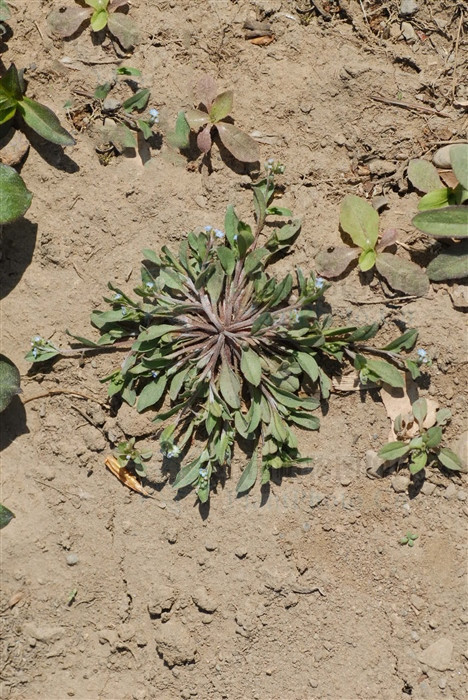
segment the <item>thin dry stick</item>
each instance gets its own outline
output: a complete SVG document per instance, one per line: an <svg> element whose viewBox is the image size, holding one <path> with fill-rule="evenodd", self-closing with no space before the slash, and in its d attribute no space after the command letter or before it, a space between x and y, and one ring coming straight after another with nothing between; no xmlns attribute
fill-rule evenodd
<svg viewBox="0 0 468 700"><path fill-rule="evenodd" d="M99 403L102 407L107 405L99 399L84 393L76 391L64 389L57 389L55 390L50 390L46 392L24 399L21 403L25 404L38 399L62 394L72 395Z"/></svg>
<svg viewBox="0 0 468 700"><path fill-rule="evenodd" d="M434 114L441 117L450 118L451 115L448 114L429 107L427 107L420 105L413 105L408 103L395 100L391 100L377 96L371 95L371 99L375 101L380 102L387 105L399 107L410 111L421 112L427 114Z"/></svg>
<svg viewBox="0 0 468 700"><path fill-rule="evenodd" d="M363 5L362 0L359 0L359 2L364 18L365 22L368 24L369 24L367 15L365 9Z"/></svg>
<svg viewBox="0 0 468 700"><path fill-rule="evenodd" d="M451 88L452 96L452 100L456 99L455 98L456 81L457 73L456 68L457 70L458 55L459 43L461 32L462 25L464 16L463 15L463 9L460 12L459 24L458 25L456 42L455 47L455 52L453 69L452 84L452 90Z"/></svg>

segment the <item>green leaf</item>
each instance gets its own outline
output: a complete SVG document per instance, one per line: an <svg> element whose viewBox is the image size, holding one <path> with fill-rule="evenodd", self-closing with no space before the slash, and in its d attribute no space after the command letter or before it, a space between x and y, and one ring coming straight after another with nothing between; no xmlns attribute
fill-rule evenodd
<svg viewBox="0 0 468 700"><path fill-rule="evenodd" d="M162 373L156 380L149 383L143 388L139 396L137 406L137 410L139 413L158 402L162 396L165 390L167 381L167 376Z"/></svg>
<svg viewBox="0 0 468 700"><path fill-rule="evenodd" d="M250 489L255 483L257 479L258 470L257 465L257 456L255 450L251 458L243 471L239 480L236 487L236 493L242 493Z"/></svg>
<svg viewBox="0 0 468 700"><path fill-rule="evenodd" d="M15 395L21 393L20 382L20 374L15 364L8 358L4 355L0 353L0 413L5 410Z"/></svg>
<svg viewBox="0 0 468 700"><path fill-rule="evenodd" d="M273 317L268 313L263 313L253 322L251 330L251 334L254 335L260 330L265 327L270 327L273 323Z"/></svg>
<svg viewBox="0 0 468 700"><path fill-rule="evenodd" d="M254 237L250 226L239 220L237 238L236 242L240 257L243 258L246 254L254 239Z"/></svg>
<svg viewBox="0 0 468 700"><path fill-rule="evenodd" d="M394 351L398 351L402 349L409 350L413 349L418 337L418 331L415 329L409 329L409 330L382 348L382 349L387 350Z"/></svg>
<svg viewBox="0 0 468 700"><path fill-rule="evenodd" d="M11 16L11 12L5 0L0 0L0 22L4 22L8 20Z"/></svg>
<svg viewBox="0 0 468 700"><path fill-rule="evenodd" d="M4 93L5 95L14 100L18 101L22 99L23 93L18 72L15 65L11 64L4 76L0 80L0 94Z"/></svg>
<svg viewBox="0 0 468 700"><path fill-rule="evenodd" d="M374 267L376 260L376 254L375 250L363 250L358 259L358 263L360 268L362 272L368 271Z"/></svg>
<svg viewBox="0 0 468 700"><path fill-rule="evenodd" d="M379 217L377 211L366 201L354 195L347 195L341 204L340 215L340 224L343 230L349 234L354 244L367 251L373 249L378 239L379 225Z"/></svg>
<svg viewBox="0 0 468 700"><path fill-rule="evenodd" d="M423 438L426 449L430 449L438 446L442 440L443 435L442 428L438 425L430 428L425 434Z"/></svg>
<svg viewBox="0 0 468 700"><path fill-rule="evenodd" d="M125 50L128 50L137 45L140 39L140 32L138 28L130 17L120 12L113 12L108 15L107 26L110 33L117 38L118 41Z"/></svg>
<svg viewBox="0 0 468 700"><path fill-rule="evenodd" d="M98 32L105 28L108 22L109 16L108 12L105 10L96 10L91 17L91 27L94 32Z"/></svg>
<svg viewBox="0 0 468 700"><path fill-rule="evenodd" d="M105 83L97 86L94 92L94 98L98 100L105 100L105 99L111 90L112 89L112 85L109 81Z"/></svg>
<svg viewBox="0 0 468 700"><path fill-rule="evenodd" d="M384 252L377 254L376 263L376 268L379 274L383 276L392 288L409 295L421 297L427 293L430 285L429 280L424 270L413 262L389 253Z"/></svg>
<svg viewBox="0 0 468 700"><path fill-rule="evenodd" d="M437 209L447 207L447 206L456 204L455 195L453 189L446 187L444 187L430 192L422 197L418 204L418 210L421 211Z"/></svg>
<svg viewBox="0 0 468 700"><path fill-rule="evenodd" d="M160 338L168 333L181 330L181 325L166 324L162 324L158 323L150 326L149 328L141 333L140 334L137 342L146 342L154 340Z"/></svg>
<svg viewBox="0 0 468 700"><path fill-rule="evenodd" d="M16 112L17 108L17 101L12 98L7 97L0 94L0 124L3 124L7 122L12 119Z"/></svg>
<svg viewBox="0 0 468 700"><path fill-rule="evenodd" d="M246 275L248 275L255 271L260 265L262 258L268 255L268 251L264 248L258 248L250 252L246 257L244 263L244 271Z"/></svg>
<svg viewBox="0 0 468 700"><path fill-rule="evenodd" d="M214 266L214 271L208 280L206 284L206 288L210 297L212 304L216 304L220 297L223 290L225 278L224 272L220 263L216 263Z"/></svg>
<svg viewBox="0 0 468 700"><path fill-rule="evenodd" d="M267 208L266 213L267 215L276 216L280 216L291 217L292 215L292 211L288 208L274 206Z"/></svg>
<svg viewBox="0 0 468 700"><path fill-rule="evenodd" d="M20 175L11 167L0 163L0 225L10 223L23 216L30 206L32 199L32 193L26 187Z"/></svg>
<svg viewBox="0 0 468 700"><path fill-rule="evenodd" d="M391 442L385 445L378 451L378 455L386 461L394 461L404 456L409 452L410 448L407 444L397 441Z"/></svg>
<svg viewBox="0 0 468 700"><path fill-rule="evenodd" d="M233 125L225 122L220 122L215 125L220 139L224 146L235 158L241 162L253 163L259 161L259 150L258 143L249 136Z"/></svg>
<svg viewBox="0 0 468 700"><path fill-rule="evenodd" d="M185 119L189 126L191 130L196 131L205 126L210 121L208 113L201 110L195 109L188 109L184 114Z"/></svg>
<svg viewBox="0 0 468 700"><path fill-rule="evenodd" d="M409 463L409 467L410 473L414 475L424 469L427 463L427 454L424 452L420 452L420 453L413 455L411 460Z"/></svg>
<svg viewBox="0 0 468 700"><path fill-rule="evenodd" d="M236 237L238 232L239 220L232 204L227 206L225 217L224 226L226 237L231 247L232 248L236 248L235 241L235 235Z"/></svg>
<svg viewBox="0 0 468 700"><path fill-rule="evenodd" d="M153 134L152 128L150 124L146 121L145 120L137 119L137 123L139 128L142 133L145 140L148 140L152 138Z"/></svg>
<svg viewBox="0 0 468 700"><path fill-rule="evenodd" d="M8 525L11 520L15 517L14 513L7 508L1 504L0 505L0 529L2 529Z"/></svg>
<svg viewBox="0 0 468 700"><path fill-rule="evenodd" d="M228 404L230 406L235 409L239 409L241 404L240 399L240 383L238 378L225 360L223 360L219 374L219 388L222 395Z"/></svg>
<svg viewBox="0 0 468 700"><path fill-rule="evenodd" d="M468 238L468 207L463 205L446 207L442 209L429 210L418 213L412 220L412 225L425 233L437 237Z"/></svg>
<svg viewBox="0 0 468 700"><path fill-rule="evenodd" d="M182 150L188 148L190 143L190 127L186 119L184 111L179 111L178 115L176 119L175 130L167 134L166 138L170 146Z"/></svg>
<svg viewBox="0 0 468 700"><path fill-rule="evenodd" d="M107 8L109 4L109 0L85 0L85 3L91 7L95 10L98 11L107 9Z"/></svg>
<svg viewBox="0 0 468 700"><path fill-rule="evenodd" d="M439 461L448 469L454 471L460 471L462 467L461 459L455 452L448 448L441 448L439 452L438 457Z"/></svg>
<svg viewBox="0 0 468 700"><path fill-rule="evenodd" d="M450 159L453 171L459 182L465 190L468 190L468 144L456 144L451 146L449 153L450 153Z"/></svg>
<svg viewBox="0 0 468 700"><path fill-rule="evenodd" d="M327 278L331 278L338 277L346 271L353 261L355 261L359 254L359 249L346 246L337 246L331 251L323 250L316 256L315 260L317 272L321 275Z"/></svg>
<svg viewBox="0 0 468 700"><path fill-rule="evenodd" d="M425 419L427 415L427 402L425 398L421 398L417 400L412 404L412 411L413 415L419 426L421 428Z"/></svg>
<svg viewBox="0 0 468 700"><path fill-rule="evenodd" d="M216 253L220 261L223 268L228 276L229 277L231 276L235 268L236 262L236 258L234 253L231 249L226 246L220 246L216 248Z"/></svg>
<svg viewBox="0 0 468 700"><path fill-rule="evenodd" d="M427 268L427 273L430 280L435 282L454 279L460 279L468 276L468 241L464 240L450 247L431 261Z"/></svg>
<svg viewBox="0 0 468 700"><path fill-rule="evenodd" d="M420 190L422 192L427 193L442 187L443 186L436 168L433 164L426 160L422 159L414 159L409 161L408 170L408 178L416 189Z"/></svg>
<svg viewBox="0 0 468 700"><path fill-rule="evenodd" d="M442 408L436 412L436 423L441 426L446 425L446 423L450 420L452 415L450 409L446 408Z"/></svg>
<svg viewBox="0 0 468 700"><path fill-rule="evenodd" d="M186 367L174 375L171 382L169 390L169 395L172 401L176 401L177 397L190 370L190 367Z"/></svg>
<svg viewBox="0 0 468 700"><path fill-rule="evenodd" d="M280 443L286 442L288 435L288 429L285 423L282 419L277 410L272 409L271 414L271 419L270 423L268 427L268 434L270 434Z"/></svg>
<svg viewBox="0 0 468 700"><path fill-rule="evenodd" d="M319 373L319 368L317 363L314 357L307 353L301 352L297 352L296 356L295 356L302 370L308 375L310 379L314 382L318 379Z"/></svg>
<svg viewBox="0 0 468 700"><path fill-rule="evenodd" d="M405 385L404 378L401 372L392 365L384 360L366 359L366 368L376 377L392 387L403 388Z"/></svg>
<svg viewBox="0 0 468 700"><path fill-rule="evenodd" d="M228 116L231 112L233 104L233 90L228 90L218 95L213 102L209 113L210 121L214 124Z"/></svg>
<svg viewBox="0 0 468 700"><path fill-rule="evenodd" d="M140 70L132 67L123 66L116 68L116 74L119 75L124 75L141 76L141 73L142 74Z"/></svg>
<svg viewBox="0 0 468 700"><path fill-rule="evenodd" d="M318 430L320 426L320 419L317 417L308 415L304 412L305 413L299 413L291 411L289 415L288 420L293 422L298 425L306 429L311 430Z"/></svg>
<svg viewBox="0 0 468 700"><path fill-rule="evenodd" d="M198 479L200 466L201 463L200 458L198 458L187 465L180 470L173 484L173 488L177 490L193 484Z"/></svg>
<svg viewBox="0 0 468 700"><path fill-rule="evenodd" d="M241 364L241 370L243 374L250 383L255 386L259 386L262 375L262 369L260 359L257 353L250 348L242 349Z"/></svg>
<svg viewBox="0 0 468 700"><path fill-rule="evenodd" d="M18 109L22 115L27 125L31 127L34 131L47 140L58 145L66 146L75 144L75 140L60 124L59 120L52 110L45 106L27 97L24 97L18 104Z"/></svg>
<svg viewBox="0 0 468 700"><path fill-rule="evenodd" d="M144 109L148 102L150 95L150 90L146 88L138 91L133 95L129 98L123 102L122 107L126 112L131 112L135 110L139 111Z"/></svg>
<svg viewBox="0 0 468 700"><path fill-rule="evenodd" d="M294 219L291 223L287 223L275 230L275 234L277 239L280 243L285 243L290 241L297 235L301 228L302 224L302 219Z"/></svg>

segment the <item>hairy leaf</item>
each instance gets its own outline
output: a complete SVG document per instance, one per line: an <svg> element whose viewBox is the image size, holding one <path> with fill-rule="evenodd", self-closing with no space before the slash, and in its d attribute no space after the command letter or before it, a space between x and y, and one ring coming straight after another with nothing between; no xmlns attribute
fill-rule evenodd
<svg viewBox="0 0 468 700"><path fill-rule="evenodd" d="M260 359L256 352L249 348L242 350L241 363L241 371L248 381L255 386L259 386L262 374L262 369Z"/></svg>
<svg viewBox="0 0 468 700"><path fill-rule="evenodd" d="M216 250L217 254L222 266L226 273L230 277L234 270L236 262L236 257L234 253L231 249L226 246L219 246Z"/></svg>
<svg viewBox="0 0 468 700"><path fill-rule="evenodd" d="M377 255L376 262L377 271L385 278L391 287L406 294L420 297L425 295L429 289L429 280L425 272L419 266L412 262L389 253L382 252Z"/></svg>
<svg viewBox="0 0 468 700"><path fill-rule="evenodd" d="M198 82L195 89L196 93L196 98L209 110L212 103L215 99L217 94L217 89L216 82L210 75L204 75Z"/></svg>
<svg viewBox="0 0 468 700"><path fill-rule="evenodd" d="M404 456L409 452L410 448L408 444L397 441L395 442L391 442L385 445L378 451L378 455L386 461L394 461Z"/></svg>
<svg viewBox="0 0 468 700"><path fill-rule="evenodd" d="M340 213L340 224L343 230L349 234L354 244L360 247L364 250L370 250L374 248L378 238L379 224L379 217L377 211L366 201L354 195L347 195L341 204Z"/></svg>
<svg viewBox="0 0 468 700"><path fill-rule="evenodd" d="M32 194L26 187L24 182L20 175L11 167L0 163L0 225L10 223L23 216L31 204Z"/></svg>
<svg viewBox="0 0 468 700"><path fill-rule="evenodd" d="M374 267L376 260L376 254L375 250L363 250L358 259L358 265L362 272L368 271Z"/></svg>
<svg viewBox="0 0 468 700"><path fill-rule="evenodd" d="M418 210L423 211L436 209L446 207L452 204L456 204L454 194L451 188L443 187L436 190L434 190L423 196L418 203Z"/></svg>
<svg viewBox="0 0 468 700"><path fill-rule="evenodd" d="M185 119L189 126L191 130L198 131L202 127L206 125L209 121L209 115L205 112L195 109L189 109L184 113Z"/></svg>
<svg viewBox="0 0 468 700"><path fill-rule="evenodd" d="M257 455L255 451L244 469L238 482L236 488L236 493L243 493L251 488L255 483L257 479L258 468L257 467Z"/></svg>
<svg viewBox="0 0 468 700"><path fill-rule="evenodd" d="M419 213L413 218L412 223L415 227L427 234L435 237L468 238L468 207L463 205L451 206L440 209L430 210Z"/></svg>
<svg viewBox="0 0 468 700"><path fill-rule="evenodd" d="M66 7L63 11L60 9L53 10L48 16L47 21L53 33L63 38L67 38L75 34L85 21L89 21L91 16L91 9L75 6Z"/></svg>
<svg viewBox="0 0 468 700"><path fill-rule="evenodd" d="M12 511L11 511L6 507L1 504L0 505L0 529L2 529L8 525L11 520L16 517Z"/></svg>
<svg viewBox="0 0 468 700"><path fill-rule="evenodd" d="M109 16L106 10L100 9L94 12L91 17L90 24L91 22L91 27L94 32L98 32L105 28L108 22Z"/></svg>
<svg viewBox="0 0 468 700"><path fill-rule="evenodd" d="M345 271L358 256L360 252L358 248L351 248L348 246L338 246L331 251L323 250L316 256L315 261L317 272L322 276L326 278L332 278L337 277L344 273Z"/></svg>
<svg viewBox="0 0 468 700"><path fill-rule="evenodd" d="M211 128L212 128L210 124L208 124L198 133L197 138L197 146L202 153L208 153L212 147Z"/></svg>
<svg viewBox="0 0 468 700"><path fill-rule="evenodd" d="M414 187L422 192L427 193L442 187L442 183L436 168L429 161L422 159L414 159L409 161L408 170L408 178Z"/></svg>
<svg viewBox="0 0 468 700"><path fill-rule="evenodd" d="M140 40L140 32L130 17L120 12L112 12L109 16L107 22L108 29L112 35L116 37L118 41L125 50L128 50L137 45Z"/></svg>
<svg viewBox="0 0 468 700"><path fill-rule="evenodd" d="M421 428L427 415L427 402L425 398L421 398L417 400L412 404L412 409L413 415L419 426Z"/></svg>
<svg viewBox="0 0 468 700"><path fill-rule="evenodd" d="M398 351L403 349L407 350L411 350L414 346L417 340L418 336L418 331L415 329L410 329L393 341L385 346L384 346L383 350Z"/></svg>
<svg viewBox="0 0 468 700"><path fill-rule="evenodd" d="M401 372L397 370L394 366L384 360L368 359L366 362L365 366L373 376L372 379L377 378L381 380L385 383L393 387L404 387L405 385L404 378Z"/></svg>
<svg viewBox="0 0 468 700"><path fill-rule="evenodd" d="M468 241L465 240L450 247L431 261L427 268L427 272L428 276L431 281L440 281L464 278L468 276Z"/></svg>
<svg viewBox="0 0 468 700"><path fill-rule="evenodd" d="M27 125L31 127L34 131L47 140L53 143L64 146L73 145L76 143L74 138L61 126L59 120L53 111L47 107L27 97L23 97L18 104L18 109L22 115Z"/></svg>
<svg viewBox="0 0 468 700"><path fill-rule="evenodd" d="M314 382L318 379L319 373L319 368L317 363L314 357L307 353L301 352L297 352L296 357L299 364L302 370L308 375L310 379Z"/></svg>
<svg viewBox="0 0 468 700"><path fill-rule="evenodd" d="M158 402L162 396L165 390L167 381L167 375L161 374L156 380L149 383L143 388L139 395L137 406L137 411L140 412L144 411L148 407L152 406Z"/></svg>
<svg viewBox="0 0 468 700"><path fill-rule="evenodd" d="M450 147L450 159L453 171L459 182L465 190L468 190L468 144L455 144Z"/></svg>
<svg viewBox="0 0 468 700"><path fill-rule="evenodd" d="M220 121L229 115L232 109L234 96L232 89L219 94L214 100L209 111L209 116L212 123L214 124Z"/></svg>
<svg viewBox="0 0 468 700"><path fill-rule="evenodd" d="M455 452L448 448L441 448L439 452L438 457L439 461L448 469L454 471L460 471L462 467L461 459Z"/></svg>
<svg viewBox="0 0 468 700"><path fill-rule="evenodd" d="M3 93L10 98L14 100L21 100L23 92L17 70L15 65L11 64L4 76L0 80L0 95Z"/></svg>
<svg viewBox="0 0 468 700"><path fill-rule="evenodd" d="M221 394L228 404L230 406L235 409L240 409L240 383L238 377L229 366L227 362L223 360L219 376L219 386Z"/></svg>
<svg viewBox="0 0 468 700"><path fill-rule="evenodd" d="M224 122L216 124L217 131L220 139L225 148L239 161L248 163L257 162L259 159L259 150L258 143L235 126Z"/></svg>
<svg viewBox="0 0 468 700"><path fill-rule="evenodd" d="M146 88L138 91L133 95L129 98L123 102L122 107L126 112L130 112L134 110L140 111L144 109L148 102L150 95L150 90Z"/></svg>

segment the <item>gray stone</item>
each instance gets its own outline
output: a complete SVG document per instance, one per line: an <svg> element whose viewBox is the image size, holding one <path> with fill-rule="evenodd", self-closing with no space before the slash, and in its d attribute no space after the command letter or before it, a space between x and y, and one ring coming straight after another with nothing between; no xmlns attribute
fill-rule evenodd
<svg viewBox="0 0 468 700"><path fill-rule="evenodd" d="M313 490L312 492L311 490L309 505L312 509L313 508L320 504L325 498L325 494L319 491Z"/></svg>
<svg viewBox="0 0 468 700"><path fill-rule="evenodd" d="M399 14L402 16L410 16L414 14L418 11L418 3L414 0L401 0Z"/></svg>
<svg viewBox="0 0 468 700"><path fill-rule="evenodd" d="M417 36L413 27L410 23L406 22L402 22L401 27L402 34L405 39L408 43L413 43L417 40Z"/></svg>
<svg viewBox="0 0 468 700"><path fill-rule="evenodd" d="M39 625L32 623L28 623L23 626L24 636L29 637L41 642L48 643L55 642L63 636L65 632L65 628L57 626Z"/></svg>
<svg viewBox="0 0 468 700"><path fill-rule="evenodd" d="M403 493L407 491L408 486L410 482L410 478L407 476L402 474L398 474L392 478L391 484L393 489L397 493Z"/></svg>
<svg viewBox="0 0 468 700"><path fill-rule="evenodd" d="M440 638L420 653L418 655L418 660L428 666L437 670L442 671L448 670L454 668L451 659L453 651L453 642L447 638Z"/></svg>
<svg viewBox="0 0 468 700"><path fill-rule="evenodd" d="M436 167L446 169L451 168L450 153L451 143L440 148L433 154L432 161Z"/></svg>
<svg viewBox="0 0 468 700"><path fill-rule="evenodd" d="M395 173L397 168L391 161L380 159L374 159L368 163L368 167L371 175L379 176L389 175Z"/></svg>
<svg viewBox="0 0 468 700"><path fill-rule="evenodd" d="M421 492L425 495L429 496L432 495L436 488L436 485L428 481L424 481L424 482L421 488Z"/></svg>
<svg viewBox="0 0 468 700"><path fill-rule="evenodd" d="M368 450L366 453L366 473L369 478L382 478L384 474L384 467L383 469L384 462L375 450Z"/></svg>
<svg viewBox="0 0 468 700"><path fill-rule="evenodd" d="M102 106L102 111L105 113L112 113L117 111L121 106L121 102L117 99L109 96L104 99Z"/></svg>
<svg viewBox="0 0 468 700"><path fill-rule="evenodd" d="M415 594L410 595L410 600L411 604L415 607L415 609L419 611L424 607L425 603L423 598Z"/></svg>
<svg viewBox="0 0 468 700"><path fill-rule="evenodd" d="M66 561L69 566L73 566L77 564L79 562L79 558L77 554L73 553L69 553L66 558Z"/></svg>
<svg viewBox="0 0 468 700"><path fill-rule="evenodd" d="M163 624L156 630L155 635L156 648L166 664L171 668L174 666L183 665L194 662L197 650L195 642L183 624L175 620L171 619L167 623Z"/></svg>
<svg viewBox="0 0 468 700"><path fill-rule="evenodd" d="M446 499L451 500L456 497L457 492L457 488L455 484L451 482L447 487L444 492L443 495Z"/></svg>

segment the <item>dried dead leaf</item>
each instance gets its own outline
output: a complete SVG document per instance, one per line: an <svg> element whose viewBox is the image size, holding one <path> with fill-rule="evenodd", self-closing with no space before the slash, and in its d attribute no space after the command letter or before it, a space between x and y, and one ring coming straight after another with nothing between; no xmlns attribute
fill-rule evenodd
<svg viewBox="0 0 468 700"><path fill-rule="evenodd" d="M145 490L133 474L127 469L119 464L116 458L109 456L105 460L105 465L121 482L123 484L129 488L147 497L152 497Z"/></svg>
<svg viewBox="0 0 468 700"><path fill-rule="evenodd" d="M366 384L362 384L359 379L359 372L354 372L349 374L336 377L332 379L332 387L335 392L364 391L376 388L376 384L370 382Z"/></svg>
<svg viewBox="0 0 468 700"><path fill-rule="evenodd" d="M407 374L405 388L394 388L387 385L383 385L380 392L382 401L384 405L391 424L388 441L396 441L397 437L394 431L393 427L395 419L398 415L411 415L411 405L419 398L417 385L411 377ZM425 430L436 424L436 412L439 407L438 403L431 399L427 398L427 414L423 424ZM408 427L407 432L408 437L414 437L418 432L418 426L416 422L410 427Z"/></svg>
<svg viewBox="0 0 468 700"><path fill-rule="evenodd" d="M248 41L252 44L259 46L267 46L276 40L274 35L268 35L266 36L260 36L248 39Z"/></svg>
<svg viewBox="0 0 468 700"><path fill-rule="evenodd" d="M16 591L11 597L8 604L10 609L14 607L23 599L25 595L25 591Z"/></svg>

